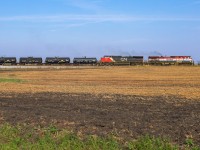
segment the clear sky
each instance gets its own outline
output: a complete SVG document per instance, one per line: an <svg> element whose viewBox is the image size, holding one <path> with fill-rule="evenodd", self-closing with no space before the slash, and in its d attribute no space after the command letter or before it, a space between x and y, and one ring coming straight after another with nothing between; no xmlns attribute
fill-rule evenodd
<svg viewBox="0 0 200 150"><path fill-rule="evenodd" d="M0 56L43 56L68 56L72 57L77 56L94 56L99 57L105 55L142 55L146 56L151 55L191 55L196 60L200 60L200 0L0 0Z"/></svg>

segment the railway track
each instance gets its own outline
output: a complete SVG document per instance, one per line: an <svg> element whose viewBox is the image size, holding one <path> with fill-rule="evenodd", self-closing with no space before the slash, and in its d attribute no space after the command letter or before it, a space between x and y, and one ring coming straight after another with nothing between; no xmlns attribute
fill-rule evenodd
<svg viewBox="0 0 200 150"><path fill-rule="evenodd" d="M75 68L95 68L98 66L88 66L84 65L80 66L67 65L63 66L65 65L61 66L57 65L12 65L10 66L0 65L0 69L60 69Z"/></svg>

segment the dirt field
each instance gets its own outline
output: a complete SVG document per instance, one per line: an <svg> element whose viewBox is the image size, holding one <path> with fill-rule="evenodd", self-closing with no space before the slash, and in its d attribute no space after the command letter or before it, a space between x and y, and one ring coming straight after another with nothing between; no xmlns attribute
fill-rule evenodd
<svg viewBox="0 0 200 150"><path fill-rule="evenodd" d="M21 93L25 93L50 92L73 93L90 93L97 94L101 93L131 95L156 96L175 96L189 98L198 100L200 97L200 67L152 67L148 66L144 67L127 67L124 68L120 67L116 67L112 68L110 67L91 69L79 69L54 70L22 71L4 71L0 70L0 78L8 78L21 79L24 81L21 83L0 83L1 88L0 91L2 93L14 93L12 92Z"/></svg>
<svg viewBox="0 0 200 150"><path fill-rule="evenodd" d="M148 134L152 135L169 137L175 142L182 144L186 138L191 138L200 143L200 75L200 67L147 67L111 67L87 69L48 70L0 70L0 79L17 79L21 82L0 82L0 122L8 122L13 124L22 123L45 125L52 123L62 127L69 128L81 134L91 134L104 135L113 132L123 138L135 138L142 135Z"/></svg>

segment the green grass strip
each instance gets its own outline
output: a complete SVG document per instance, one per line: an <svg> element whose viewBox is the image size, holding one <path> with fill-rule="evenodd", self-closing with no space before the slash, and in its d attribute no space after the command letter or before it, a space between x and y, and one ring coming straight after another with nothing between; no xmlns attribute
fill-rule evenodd
<svg viewBox="0 0 200 150"><path fill-rule="evenodd" d="M11 78L0 78L0 83L21 83L22 81L23 80Z"/></svg>
<svg viewBox="0 0 200 150"><path fill-rule="evenodd" d="M166 139L158 138L147 136L142 137L136 140L128 141L124 142L116 140L114 137L109 137L105 138L94 136L79 137L73 133L64 130L60 130L53 126L46 128L31 128L27 126L16 126L14 127L8 124L4 125L0 126L0 149L3 150L15 149L16 150L26 149L37 150L47 150L45 149L52 150L91 150L124 150L122 149L131 150L176 150L180 149L180 146L173 144ZM200 147L194 145L193 141L189 140L181 149L196 150L200 150Z"/></svg>

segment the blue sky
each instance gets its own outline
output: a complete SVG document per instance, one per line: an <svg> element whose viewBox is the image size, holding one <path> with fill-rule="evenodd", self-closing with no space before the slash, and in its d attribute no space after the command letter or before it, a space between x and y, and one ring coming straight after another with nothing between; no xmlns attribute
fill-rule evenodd
<svg viewBox="0 0 200 150"><path fill-rule="evenodd" d="M36 0L32 1L24 0L0 0L0 56L43 56L68 56L72 57L77 56L93 56L100 57L104 55L142 55L146 56L151 55L190 55L196 60L200 60L200 0L124 0Z"/></svg>

